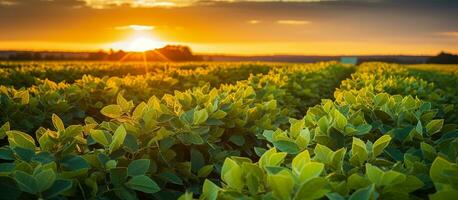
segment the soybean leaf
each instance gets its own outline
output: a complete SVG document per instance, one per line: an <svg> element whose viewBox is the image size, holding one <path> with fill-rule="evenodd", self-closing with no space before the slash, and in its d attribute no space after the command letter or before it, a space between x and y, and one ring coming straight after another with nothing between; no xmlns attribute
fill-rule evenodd
<svg viewBox="0 0 458 200"><path fill-rule="evenodd" d="M261 157L267 150L263 148L259 147L254 147L255 152L258 157Z"/></svg>
<svg viewBox="0 0 458 200"><path fill-rule="evenodd" d="M212 172L214 167L212 166L214 165L207 165L203 167L198 171L198 176L201 177L201 178L206 177Z"/></svg>
<svg viewBox="0 0 458 200"><path fill-rule="evenodd" d="M39 190L38 183L37 185L37 180L32 176L22 171L16 171L15 174L15 179L18 184L19 188L23 191L32 194L36 194Z"/></svg>
<svg viewBox="0 0 458 200"><path fill-rule="evenodd" d="M310 155L308 151L309 150L305 150L294 157L292 161L292 168L294 173L299 174L303 169L306 164L310 162Z"/></svg>
<svg viewBox="0 0 458 200"><path fill-rule="evenodd" d="M296 144L296 143L290 141L284 140L278 140L273 142L274 146L280 150L280 151L285 152L289 154L297 154L299 152L299 148Z"/></svg>
<svg viewBox="0 0 458 200"><path fill-rule="evenodd" d="M60 118L56 114L52 114L52 122L57 131L64 131L65 129L64 124Z"/></svg>
<svg viewBox="0 0 458 200"><path fill-rule="evenodd" d="M127 182L125 184L127 187L132 189L146 193L155 193L159 191L160 191L160 187L150 178L144 175L139 175L141 176L135 176Z"/></svg>
<svg viewBox="0 0 458 200"><path fill-rule="evenodd" d="M172 172L164 172L159 175L159 176L165 180L165 181L178 185L183 185L183 180L178 176L174 173Z"/></svg>
<svg viewBox="0 0 458 200"><path fill-rule="evenodd" d="M190 153L191 159L191 167L192 171L197 172L205 165L205 159L203 155L198 149L192 148Z"/></svg>
<svg viewBox="0 0 458 200"><path fill-rule="evenodd" d="M0 163L0 173L4 174L5 173L10 173L14 171L15 167L16 167L14 163Z"/></svg>
<svg viewBox="0 0 458 200"><path fill-rule="evenodd" d="M366 144L361 140L359 138L353 137L352 146L352 155L350 159L350 162L355 165L362 165L368 158L368 153L366 148Z"/></svg>
<svg viewBox="0 0 458 200"><path fill-rule="evenodd" d="M369 124L362 124L356 127L357 132L356 135L364 135L370 132L372 128L373 127Z"/></svg>
<svg viewBox="0 0 458 200"><path fill-rule="evenodd" d="M442 128L444 121L443 119L435 119L437 120L433 120L429 122L426 126L426 132L430 135L432 135L440 131Z"/></svg>
<svg viewBox="0 0 458 200"><path fill-rule="evenodd" d="M271 149L267 151L263 154L259 160L259 166L262 168L264 168L268 166L278 166L283 162L285 157L286 157L287 153L281 152L277 153L276 149L275 148L271 148Z"/></svg>
<svg viewBox="0 0 458 200"><path fill-rule="evenodd" d="M11 131L7 131L8 140L10 145L10 147L19 147L32 150L34 151L36 146L35 145L35 140L29 135L25 133L18 131L13 131L15 130Z"/></svg>
<svg viewBox="0 0 458 200"><path fill-rule="evenodd" d="M309 162L308 164L307 162L300 172L298 177L300 182L302 183L306 182L311 179L317 177L322 173L324 169L324 165L323 163L313 162Z"/></svg>
<svg viewBox="0 0 458 200"><path fill-rule="evenodd" d="M185 144L194 144L198 145L206 143L205 142L202 137L198 134L192 133L183 133L176 136Z"/></svg>
<svg viewBox="0 0 458 200"><path fill-rule="evenodd" d="M126 131L123 125L120 125L116 130L113 136L113 140L109 146L109 152L110 154L120 148L121 148L124 142L124 140L126 136Z"/></svg>
<svg viewBox="0 0 458 200"><path fill-rule="evenodd" d="M103 110L99 111L104 115L111 118L116 118L121 116L122 114L122 110L121 106L117 105L108 105L101 109Z"/></svg>
<svg viewBox="0 0 458 200"><path fill-rule="evenodd" d="M279 199L289 199L293 190L294 184L295 183L293 178L291 174L290 175L288 170L283 170L275 174L269 174L267 178L267 181L275 197Z"/></svg>
<svg viewBox="0 0 458 200"><path fill-rule="evenodd" d="M383 136L376 140L373 145L372 148L373 158L374 158L381 154L383 151L389 144L391 140L391 137L388 135L383 135Z"/></svg>
<svg viewBox="0 0 458 200"><path fill-rule="evenodd" d="M1 140L6 136L6 132L10 130L10 126L9 122L7 122L1 126L0 129L0 140Z"/></svg>
<svg viewBox="0 0 458 200"><path fill-rule="evenodd" d="M448 181L446 176L444 176L444 172L450 168L451 168L452 164L452 163L441 157L437 157L433 162L431 167L430 170L430 176L432 180L436 183L447 183Z"/></svg>
<svg viewBox="0 0 458 200"><path fill-rule="evenodd" d="M384 173L382 170L377 167L374 166L368 163L366 163L366 175L371 182L377 185L379 185L381 183Z"/></svg>
<svg viewBox="0 0 458 200"><path fill-rule="evenodd" d="M126 183L127 177L127 170L126 168L118 167L119 168L114 168L110 169L110 178L111 182L116 188L120 188L125 181Z"/></svg>
<svg viewBox="0 0 458 200"><path fill-rule="evenodd" d="M243 146L245 143L245 138L243 136L239 135L233 135L229 138L229 142L230 141L235 144L239 146Z"/></svg>
<svg viewBox="0 0 458 200"><path fill-rule="evenodd" d="M68 180L56 180L52 186L47 190L42 193L45 198L50 199L56 197L62 193L68 190L72 187L72 181Z"/></svg>
<svg viewBox="0 0 458 200"><path fill-rule="evenodd" d="M193 120L193 124L198 125L204 123L208 118L208 113L206 109L201 109L201 110L194 112Z"/></svg>
<svg viewBox="0 0 458 200"><path fill-rule="evenodd" d="M425 159L427 159L431 161L435 159L436 157L436 149L431 145L425 142L421 142L420 145L421 150L423 155Z"/></svg>
<svg viewBox="0 0 458 200"><path fill-rule="evenodd" d="M234 189L238 191L241 191L244 186L243 180L242 179L242 175L243 173L241 167L233 160L229 158L226 158L223 164L223 166L221 170L221 177L222 179L229 187Z"/></svg>
<svg viewBox="0 0 458 200"><path fill-rule="evenodd" d="M343 196L336 192L331 192L333 193L327 193L326 196L329 200L345 200L345 198Z"/></svg>
<svg viewBox="0 0 458 200"><path fill-rule="evenodd" d="M150 166L150 160L146 159L138 159L140 160L135 160L131 162L128 166L128 175L131 176L144 175L148 170Z"/></svg>
<svg viewBox="0 0 458 200"><path fill-rule="evenodd" d="M442 191L437 191L437 192L429 196L429 199L434 200L446 200L455 199L458 195L458 190L440 190Z"/></svg>
<svg viewBox="0 0 458 200"><path fill-rule="evenodd" d="M112 141L112 136L104 131L102 130L96 130L92 129L91 131L90 129L90 136L98 143L103 145L104 146L109 146L109 145Z"/></svg>
<svg viewBox="0 0 458 200"><path fill-rule="evenodd" d="M297 200L308 200L319 199L326 195L325 194L329 192L330 190L327 185L328 185L326 179L319 177L311 179L310 180L304 183L300 186L299 190L296 194L294 199Z"/></svg>
<svg viewBox="0 0 458 200"><path fill-rule="evenodd" d="M191 192L186 191L185 193L178 198L178 200L194 200L193 197L193 193Z"/></svg>
<svg viewBox="0 0 458 200"><path fill-rule="evenodd" d="M204 182L203 186L203 190L202 195L203 199L213 200L217 200L219 191L221 190L221 188L217 186L217 185L210 181L211 180L206 179Z"/></svg>
<svg viewBox="0 0 458 200"><path fill-rule="evenodd" d="M373 184L369 186L364 188L361 188L357 190L350 196L349 200L371 200L374 195L373 196L374 190L374 186Z"/></svg>
<svg viewBox="0 0 458 200"><path fill-rule="evenodd" d="M51 187L53 184L56 178L56 175L52 169L47 169L45 170L44 170L35 175L34 177L37 181L38 187L38 192L41 192Z"/></svg>
<svg viewBox="0 0 458 200"><path fill-rule="evenodd" d="M334 111L334 115L336 122L337 128L342 129L346 126L348 122L347 121L346 117L336 109Z"/></svg>

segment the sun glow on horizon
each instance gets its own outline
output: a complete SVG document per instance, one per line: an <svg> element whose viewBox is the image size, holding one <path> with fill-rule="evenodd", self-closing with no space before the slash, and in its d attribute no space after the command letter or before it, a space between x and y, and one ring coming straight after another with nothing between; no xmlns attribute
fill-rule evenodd
<svg viewBox="0 0 458 200"><path fill-rule="evenodd" d="M150 50L161 47L161 43L150 38L142 37L138 37L140 38L136 38L129 42L128 47L124 50L131 51L141 52L145 51Z"/></svg>
<svg viewBox="0 0 458 200"><path fill-rule="evenodd" d="M131 52L143 52L163 47L165 44L164 42L160 41L155 38L151 36L135 36L125 41L116 42L109 45L108 46L107 48L117 50L121 50Z"/></svg>
<svg viewBox="0 0 458 200"><path fill-rule="evenodd" d="M105 49L121 50L131 52L143 52L156 49L164 46L165 42L158 39L155 35L153 31L156 27L149 25L144 25L133 24L129 25L126 25L114 27L114 29L120 31L124 31L131 36L123 40L106 45Z"/></svg>

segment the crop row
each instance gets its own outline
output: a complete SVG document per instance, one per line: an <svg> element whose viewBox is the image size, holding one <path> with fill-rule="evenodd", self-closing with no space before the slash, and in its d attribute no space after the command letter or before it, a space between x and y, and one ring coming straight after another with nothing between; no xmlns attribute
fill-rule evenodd
<svg viewBox="0 0 458 200"><path fill-rule="evenodd" d="M346 80L342 82L341 88L337 90L335 95L338 100L342 99L341 91L352 91L367 90L374 93L378 93L385 92L394 95L401 95L405 96L409 95L431 103L433 108L438 109L438 116L445 119L449 122L458 123L458 94L454 83L457 83L458 77L452 73L442 73L429 70L425 71L415 71L400 65L383 63L365 63L358 67L358 72L352 75L352 79Z"/></svg>
<svg viewBox="0 0 458 200"><path fill-rule="evenodd" d="M404 67L380 63L371 63L359 67L356 73L342 83L341 88L335 92L336 101L325 100L319 105L309 108L303 119L290 119L290 129L267 129L257 138L263 141L267 141L269 149L255 145L255 149L259 152L260 158L246 157L234 157L226 158L220 172L220 178L205 180L200 197L204 199L316 199L325 198L334 200L349 199L354 200L367 199L454 199L458 193L458 143L456 125L446 123L438 114L438 109L433 108L432 103L413 97L407 94L422 95L423 89L427 92L434 92L435 88L426 82L406 75ZM192 192L181 195L181 199L192 199ZM387 93L409 93L403 95ZM442 100L440 96L430 98Z"/></svg>
<svg viewBox="0 0 458 200"><path fill-rule="evenodd" d="M454 66L436 66L434 69L433 66L427 65L421 65L419 66L409 67L409 74L420 78L429 82L433 83L435 87L440 89L442 98L439 103L445 104L449 104L454 106L454 110L450 113L455 113L455 115L448 117L451 119L455 119L454 123L458 123L458 90L456 89L458 84L458 67Z"/></svg>
<svg viewBox="0 0 458 200"><path fill-rule="evenodd" d="M84 124L76 125L66 125L58 115L52 115L52 128L39 128L33 137L26 133L10 129L8 122L1 128L0 136L8 139L8 145L1 148L0 157L5 163L0 164L1 182L0 193L4 194L8 193L10 198L81 198L115 198L125 199L148 198L167 199L176 198L186 190L200 193L202 184L206 177L219 173L224 159L229 156L244 156L256 157L254 146L265 146L267 142L256 137L267 129L273 129L287 125L289 116L299 112L290 104L312 93L320 93L334 89L339 82L335 79L314 80L314 84L303 80L303 76L343 77L351 72L352 68L340 66L334 63L324 63L309 65L293 65L280 69L272 70L268 75L256 75L232 85L222 85L218 88L212 88L207 85L184 91L176 91L172 94L165 94L161 99L154 96L143 102L137 104L118 93L114 104L106 105L99 111L110 120L98 122L91 117L85 119ZM309 99L320 99L312 94ZM298 91L289 91L290 87ZM302 90L311 90L305 94Z"/></svg>
<svg viewBox="0 0 458 200"><path fill-rule="evenodd" d="M38 84L44 80L50 80L54 82L60 82L64 81L68 83L72 83L80 79L85 75L89 75L93 77L114 77L112 76L122 77L128 75L134 76L147 74L151 75L164 76L178 78L190 74L194 74L201 75L206 74L214 76L215 79L224 78L225 83L235 83L235 81L248 78L249 74L267 73L271 67L277 66L280 64L244 63L197 63L140 63L136 62L130 63L125 63L121 62L117 63L109 62L0 62L0 85L8 86L12 86L16 88L29 87ZM235 76L226 76L229 73Z"/></svg>
<svg viewBox="0 0 458 200"><path fill-rule="evenodd" d="M100 112L107 120L101 121L88 116L81 125L68 125L57 115L52 115L52 128L39 128L33 137L23 132L11 130L7 122L0 130L0 137L7 137L9 145L0 148L0 159L5 160L0 166L0 193L12 198L98 198L121 199L210 199L368 199L452 199L458 194L458 143L456 126L442 118L449 116L440 102L444 97L431 83L406 75L406 68L374 62L361 67L348 79L344 81L335 93L335 100L330 100L332 91L353 69L332 63L310 65L298 65L272 69L267 75L254 75L247 80L214 88L207 85L163 95L161 99L154 96L143 102L135 103L126 94L116 93L115 103L105 104ZM437 92L437 96L432 95L429 100L439 100L431 103L421 99L423 92Z"/></svg>
<svg viewBox="0 0 458 200"><path fill-rule="evenodd" d="M70 84L63 82L58 83L50 80L37 81L35 85L28 88L16 89L12 87L0 86L0 96L1 116L0 123L11 122L12 127L25 131L34 131L41 126L50 127L50 118L53 113L59 114L66 124L81 122L87 116L100 116L99 111L103 106L114 102L118 93L123 94L138 103L146 100L153 95L161 97L165 94L169 94L176 90L183 90L207 84L214 88L224 83L234 83L239 80L247 79L252 74L264 74L277 65L273 64L254 65L248 64L238 64L232 65L228 63L219 66L211 65L205 68L199 67L194 67L190 64L181 64L162 72L150 73L143 75L126 75L122 77L98 77L86 75ZM57 75L63 77L67 76L65 65L59 71ZM70 67L67 69L77 71L84 67ZM22 78L11 75L10 79L0 79L3 80L11 80ZM94 70L105 70L105 68L96 65ZM116 66L113 71L118 73Z"/></svg>

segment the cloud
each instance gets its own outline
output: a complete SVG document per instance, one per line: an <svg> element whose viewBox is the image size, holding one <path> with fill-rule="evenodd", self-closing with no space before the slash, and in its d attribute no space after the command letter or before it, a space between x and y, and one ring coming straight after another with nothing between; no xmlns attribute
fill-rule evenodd
<svg viewBox="0 0 458 200"><path fill-rule="evenodd" d="M0 0L0 6L10 6L18 4L18 2L10 0Z"/></svg>
<svg viewBox="0 0 458 200"><path fill-rule="evenodd" d="M152 30L156 27L152 26L144 25L128 25L126 26L119 26L114 28L117 30L128 30L143 31L147 31Z"/></svg>
<svg viewBox="0 0 458 200"><path fill-rule="evenodd" d="M262 22L259 20L248 20L247 23L252 24L258 24Z"/></svg>
<svg viewBox="0 0 458 200"><path fill-rule="evenodd" d="M122 6L137 7L180 7L191 6L196 4L200 4L223 3L229 3L252 2L295 2L297 3L318 2L339 1L337 0L83 0L87 6L98 9L102 9L106 8Z"/></svg>
<svg viewBox="0 0 458 200"><path fill-rule="evenodd" d="M312 23L310 21L302 20L278 20L277 22L278 24L287 25L304 25Z"/></svg>
<svg viewBox="0 0 458 200"><path fill-rule="evenodd" d="M102 9L106 8L123 6L136 7L175 7L188 6L193 4L194 3L198 2L198 0L83 0L86 4L87 6L98 9Z"/></svg>
<svg viewBox="0 0 458 200"><path fill-rule="evenodd" d="M442 32L438 33L439 35L451 37L458 37L458 32Z"/></svg>

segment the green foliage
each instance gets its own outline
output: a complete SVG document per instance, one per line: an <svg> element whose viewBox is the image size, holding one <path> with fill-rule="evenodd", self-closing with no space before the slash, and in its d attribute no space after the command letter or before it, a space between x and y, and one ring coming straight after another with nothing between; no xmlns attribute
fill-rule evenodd
<svg viewBox="0 0 458 200"><path fill-rule="evenodd" d="M103 78L85 76L73 83L56 83L45 81L30 88L18 89L0 86L1 118L4 123L0 128L0 137L6 145L0 148L0 194L16 199L191 199L195 198L208 199L397 199L446 199L455 196L458 190L458 145L456 125L450 123L455 119L448 119L453 111L443 103L447 99L435 85L413 76L408 70L399 66L378 63L364 64L336 90L331 100L334 89L354 69L333 63L312 64L276 64L247 66L223 64L204 67L160 68L146 75Z"/></svg>
<svg viewBox="0 0 458 200"><path fill-rule="evenodd" d="M143 175L139 175L137 176L133 176L130 180L125 183L126 187L130 188L134 190L140 191L146 193L155 193L159 191L160 191L160 187L152 180L147 176Z"/></svg>
<svg viewBox="0 0 458 200"><path fill-rule="evenodd" d="M155 63L146 65L135 63L122 63L56 62L37 63L30 62L0 63L0 115L0 123L10 122L13 129L32 133L42 126L49 128L53 127L52 113L56 113L65 124L82 123L87 115L99 120L106 120L105 114L116 116L130 106L147 100L152 96L161 97L165 94L172 94L176 90L184 90L203 86L207 84L213 87L217 87L221 84L233 84L240 80L248 79L251 74L266 74L272 68L279 64L243 63L239 64L229 63L191 63L177 64L169 63L165 64ZM124 108L119 94L129 97L132 101L126 101ZM115 103L120 105L121 109L117 106L104 107ZM98 110L104 108L101 116Z"/></svg>
<svg viewBox="0 0 458 200"><path fill-rule="evenodd" d="M123 125L120 125L115 131L113 135L113 139L109 146L109 152L110 154L115 151L122 147L124 143L125 138L127 133L126 134L126 130Z"/></svg>
<svg viewBox="0 0 458 200"><path fill-rule="evenodd" d="M258 163L253 163L248 159L242 159L237 157L227 158L223 165L223 169L221 173L223 183L225 183L223 188L218 187L213 183L208 180L205 181L204 189L202 194L203 197L213 197L207 199L217 199L221 198L226 199L236 198L248 193L251 198L266 198L287 199L317 199L323 197L330 189L328 182L320 176L324 169L324 165L320 163L310 161L308 150L300 153L293 158L293 169L282 166L284 161L283 158L286 154L277 153L276 149L272 148L265 153L260 159ZM232 179L228 179L229 175L233 175ZM235 185L233 180L237 180ZM205 189L206 184L208 189Z"/></svg>
<svg viewBox="0 0 458 200"><path fill-rule="evenodd" d="M302 120L290 120L290 130L265 130L260 138L267 140L271 145L288 154L282 157L282 162L291 160L291 164L277 165L273 167L264 167L264 155L272 155L273 149L269 150L262 156L257 164L260 168L265 170L265 175L274 174L275 178L268 179L261 188L265 188L266 192L261 194L236 191L222 183L223 187L218 194L220 198L234 198L244 196L255 199L262 198L292 199L299 196L303 199L309 198L306 194L313 196L313 191L332 199L380 199L390 198L394 196L398 198L425 198L444 199L452 197L456 192L457 183L452 176L457 174L456 169L456 163L452 163L441 157L436 156L441 155L456 162L457 154L456 125L444 124L448 120L437 119L437 109L432 108L431 104L409 96L393 95L386 93L373 94L373 84L385 84L386 79L381 79L374 78L367 87L342 89L336 92L336 102L325 100L320 105L310 108ZM316 183L305 186L302 195L297 195L293 181L316 179ZM298 149L300 142L295 140L299 131L306 128L310 135L306 145ZM352 85L360 79L373 78L368 74L361 74L355 73L356 80L348 80L343 86ZM428 193L434 184L437 192L433 194ZM299 170L308 166L307 173L301 174ZM314 157L310 157L308 149L314 149ZM384 90L390 89L393 85L387 85ZM388 71L377 71L382 75ZM285 186L282 188L275 188L280 184ZM285 142L279 143L279 141L288 141L287 146ZM394 70L395 74L401 72ZM292 171L287 171L290 166ZM290 178L295 176L299 178Z"/></svg>
<svg viewBox="0 0 458 200"><path fill-rule="evenodd" d="M445 120L441 119L439 120L433 120L429 122L426 126L426 132L430 135L432 135L440 131L443 125L444 121Z"/></svg>
<svg viewBox="0 0 458 200"><path fill-rule="evenodd" d="M13 130L11 131L7 131L6 134L8 136L8 140L11 148L17 147L27 149L34 151L36 146L35 145L35 140L29 135L25 133L19 131L15 131Z"/></svg>
<svg viewBox="0 0 458 200"><path fill-rule="evenodd" d="M449 137L444 140L432 135L419 135L415 128L418 122L416 117L430 111L422 107L423 103L419 100L385 94L377 97L366 91L360 91L351 101L359 106L354 106L346 101L340 103L325 101L321 104L310 109L303 120L290 120L291 126L288 130L264 131L262 135L267 141L284 153L278 152L275 147L267 151L261 156L258 163L252 164L251 160L237 158L227 159L223 166L224 171L237 170L237 180L247 180L238 184L233 184L222 178L223 186L218 193L219 198L233 198L244 196L251 198L302 199L317 199L326 196L333 199L363 199L388 198L394 195L399 197L414 198L426 198L424 191L430 189L432 180L438 191L430 197L442 198L455 192L457 183L452 176L458 174L457 166L440 157L436 157L439 151L455 160L457 155L449 151L456 142L456 137ZM285 138L292 143L291 136L303 129L302 124L307 126L312 138L302 152L298 153L275 143L281 138ZM404 117L397 120L397 125L389 126L379 126L382 120L372 111L383 107L387 113L400 112ZM346 129L348 127L357 127L363 124L376 128L365 134L354 134L358 130ZM401 127L409 127L407 134L401 138L397 135ZM453 134L456 130L452 129L445 132L439 127L436 134ZM413 144L411 140L424 141L420 144L405 146L405 144ZM252 179L251 174L260 174L256 181L247 181ZM443 121L435 119L427 119L422 122ZM314 149L314 157L310 156L308 149ZM243 170L243 165L257 166ZM250 182L258 184L250 187L244 184ZM434 146L430 142L437 144L440 140L444 148L438 145ZM343 118L348 119L344 126L341 122ZM249 188L262 188L254 192ZM408 119L409 114L413 116L412 121ZM430 168L430 179L426 178ZM398 160L398 154L404 156ZM431 156L436 160L431 163ZM359 100L366 104L358 104ZM340 114L335 114L338 109ZM268 180L263 182L258 180Z"/></svg>
<svg viewBox="0 0 458 200"><path fill-rule="evenodd" d="M128 166L128 175L131 176L143 175L147 173L149 169L150 165L150 160L146 159L138 159L140 160L135 160L131 162Z"/></svg>

